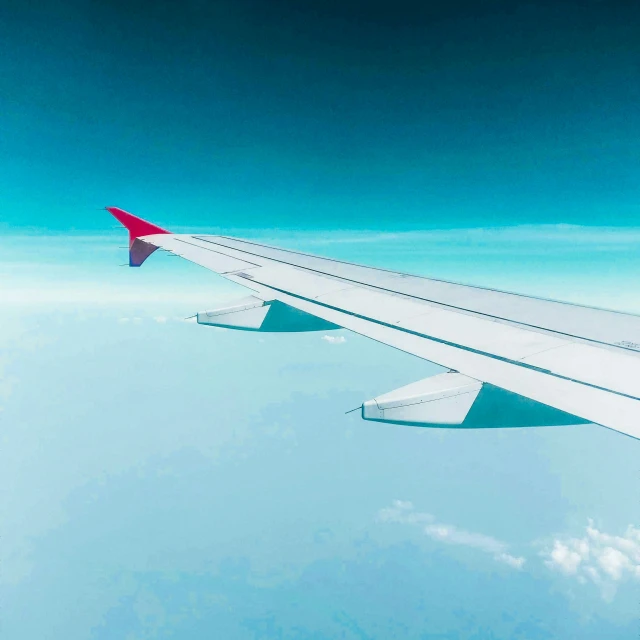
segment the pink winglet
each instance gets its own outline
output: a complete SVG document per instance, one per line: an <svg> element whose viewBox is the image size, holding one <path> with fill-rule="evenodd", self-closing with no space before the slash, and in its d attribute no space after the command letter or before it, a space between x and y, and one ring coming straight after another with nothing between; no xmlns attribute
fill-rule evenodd
<svg viewBox="0 0 640 640"><path fill-rule="evenodd" d="M117 207L105 207L129 232L129 266L141 266L148 256L156 250L156 246L138 240L139 236L144 236L156 234L169 234L170 232L131 214Z"/></svg>

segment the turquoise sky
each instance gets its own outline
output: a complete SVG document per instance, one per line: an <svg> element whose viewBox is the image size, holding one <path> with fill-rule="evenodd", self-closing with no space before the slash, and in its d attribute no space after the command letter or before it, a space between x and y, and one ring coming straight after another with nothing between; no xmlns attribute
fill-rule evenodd
<svg viewBox="0 0 640 640"><path fill-rule="evenodd" d="M308 2L240 0L210 2L80 2L72 0L37 7L7 0L0 7L0 71L2 187L0 197L4 229L97 230L106 226L94 209L113 204L167 224L232 227L343 228L432 228L523 223L636 224L640 204L638 89L638 10L627 3L574 2L534 3L430 3L419 9L414 2Z"/></svg>
<svg viewBox="0 0 640 640"><path fill-rule="evenodd" d="M638 313L640 267L637 12L616 3L501 4L416 7L414 3L321 3L261 2L83 3L66 0L47 10L0 2L0 164L2 175L0 230L1 636L10 640L336 638L625 640L636 636L640 548L636 441L596 427L468 431L415 429L364 422L348 411L369 398L440 371L439 367L346 332L266 335L210 329L183 318L247 292L200 268L157 253L140 269L124 268L126 235L100 207L117 205L175 231L217 231L322 255L425 275Z"/></svg>

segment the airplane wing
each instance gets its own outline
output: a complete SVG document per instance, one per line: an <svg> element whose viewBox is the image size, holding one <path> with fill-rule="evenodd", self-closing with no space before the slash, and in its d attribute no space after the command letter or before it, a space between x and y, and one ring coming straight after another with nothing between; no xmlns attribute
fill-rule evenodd
<svg viewBox="0 0 640 640"><path fill-rule="evenodd" d="M594 423L640 439L640 317L626 314L409 275L281 249L227 236L173 234L113 206L106 209L130 231L130 266L140 266L158 247L191 261L249 289L252 295L226 306L197 314L201 324L256 331L305 331L344 328L445 367L450 371L393 391L363 403L362 416L366 419L399 424L446 427L533 426Z"/></svg>

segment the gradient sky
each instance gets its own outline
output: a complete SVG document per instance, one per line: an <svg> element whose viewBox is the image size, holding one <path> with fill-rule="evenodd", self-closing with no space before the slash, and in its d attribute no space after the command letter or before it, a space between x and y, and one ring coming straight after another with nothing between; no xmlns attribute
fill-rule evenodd
<svg viewBox="0 0 640 640"><path fill-rule="evenodd" d="M3 226L57 229L99 229L105 224L94 209L111 203L169 224L304 228L450 227L523 223L635 224L640 206L639 39L640 10L635 3L598 1L433 3L397 2L310 2L243 0L209 2L86 2L28 3L5 0L0 5L0 83L3 186L0 194Z"/></svg>
<svg viewBox="0 0 640 640"><path fill-rule="evenodd" d="M61 2L40 8L4 0L0 2L0 432L0 634L4 640L337 638L626 640L637 636L640 566L637 442L596 426L468 432L404 428L367 423L346 411L377 395L440 371L437 366L348 333L267 335L202 328L183 318L247 291L193 265L156 253L141 270L124 268L126 235L100 207L117 205L173 230L221 231L310 252L393 269L640 313L640 163L640 38L640 11L627 2L502 3L320 2Z"/></svg>

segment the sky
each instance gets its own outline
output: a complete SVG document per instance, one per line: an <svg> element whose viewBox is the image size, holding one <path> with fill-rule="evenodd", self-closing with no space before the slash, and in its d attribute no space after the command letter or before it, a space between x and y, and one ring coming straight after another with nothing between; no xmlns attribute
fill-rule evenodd
<svg viewBox="0 0 640 640"><path fill-rule="evenodd" d="M0 632L7 639L297 638L627 639L637 637L640 572L637 442L596 426L468 431L418 429L364 422L350 410L372 397L441 371L439 367L344 331L288 335L221 331L184 319L247 291L189 263L155 253L141 269L126 269L126 235L101 207L117 205L174 231L223 232L320 255L451 280L638 313L640 179L637 104L640 93L640 12L629 3L445 3L308 2L69 2L38 6L6 0L0 2L0 438Z"/></svg>
<svg viewBox="0 0 640 640"><path fill-rule="evenodd" d="M5 0L0 5L0 82L3 185L1 196L3 227L98 230L106 224L95 208L114 204L169 225L302 228L430 228L550 222L627 225L637 220L640 195L638 164L638 25L640 10L634 3L589 1L527 2L313 2L238 0L127 3L71 0L37 4Z"/></svg>

